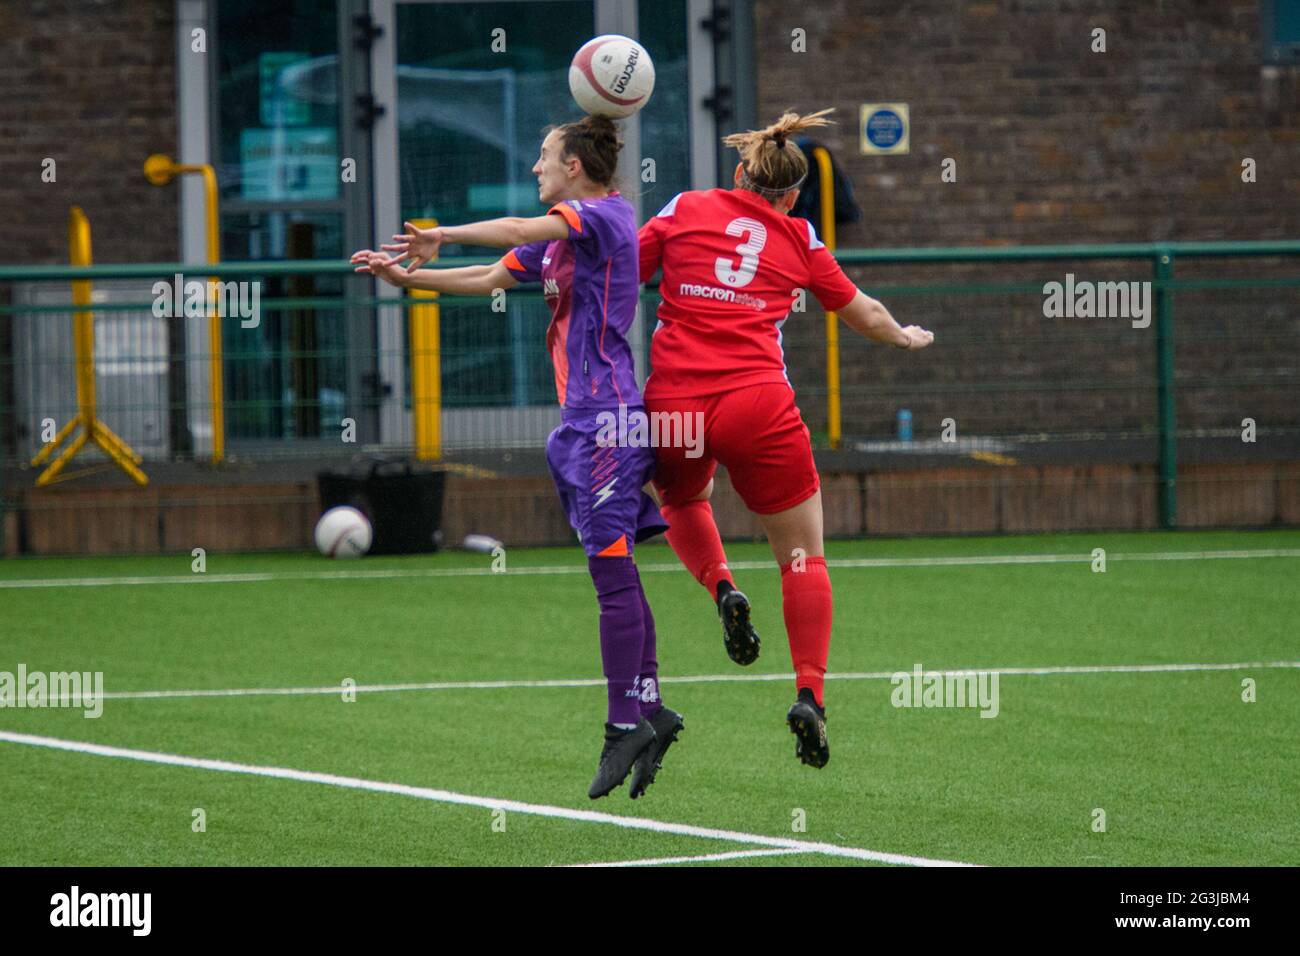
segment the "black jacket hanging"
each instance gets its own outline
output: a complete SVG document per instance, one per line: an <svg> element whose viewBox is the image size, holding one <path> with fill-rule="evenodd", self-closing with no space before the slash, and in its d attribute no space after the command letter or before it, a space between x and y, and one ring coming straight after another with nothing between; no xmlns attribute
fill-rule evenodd
<svg viewBox="0 0 1300 956"><path fill-rule="evenodd" d="M799 197L790 215L809 219L819 229L821 224L820 170L813 153L814 147L825 146L807 137L801 137L795 141L809 161L809 173L801 189ZM862 217L862 212L854 198L852 183L844 174L828 147L827 151L831 160L834 195L834 215L837 224L858 222Z"/></svg>

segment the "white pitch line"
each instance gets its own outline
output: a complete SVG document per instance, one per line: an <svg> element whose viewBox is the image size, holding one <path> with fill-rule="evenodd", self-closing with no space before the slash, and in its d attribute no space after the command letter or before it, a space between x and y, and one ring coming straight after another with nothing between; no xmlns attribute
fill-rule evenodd
<svg viewBox="0 0 1300 956"><path fill-rule="evenodd" d="M281 581L315 581L473 577L510 577L544 575L588 575L588 569L581 565L523 566L496 573L489 567L401 569L365 569L306 571L216 573L74 578L40 578L0 580L0 589L261 583ZM1090 554L979 555L902 558L830 558L831 569L857 569L1074 563L1090 563L1093 559ZM1106 555L1108 561L1148 561L1300 558L1300 549L1255 549L1251 550L1114 553ZM776 570L772 561L737 561L728 563L733 570ZM677 562L638 565L639 571L657 573L685 571Z"/></svg>
<svg viewBox="0 0 1300 956"><path fill-rule="evenodd" d="M443 790L279 767L254 765L115 747L77 741L0 731L0 741L30 746L172 766L333 786L348 789L399 795L438 802L590 823L604 824L629 829L793 850L800 852L910 866L972 866L976 864L911 856L840 845L798 840L547 805L543 805L464 794Z"/></svg>
<svg viewBox="0 0 1300 956"><path fill-rule="evenodd" d="M604 678L574 678L572 679L461 681L361 685L345 688L341 685L310 687L154 690L103 692L101 698L118 700L222 697L340 695L345 690L361 693L416 691L544 688L605 687ZM925 674L957 674L984 673L1005 676L1029 676L1214 671L1258 669L1300 668L1300 661L1264 662L1136 664L1017 667L926 669ZM761 682L790 681L793 673L689 675L661 677L661 684ZM826 673L825 680L889 680L899 673L912 674L910 670L897 671ZM58 698L61 703L81 700L74 695L62 695Z"/></svg>
<svg viewBox="0 0 1300 956"><path fill-rule="evenodd" d="M603 868L670 865L685 863L719 861L756 857L760 857L804 854L804 850L784 848L786 849L755 849L695 856L683 856L652 859L636 859L613 862L603 862L568 864L572 868Z"/></svg>

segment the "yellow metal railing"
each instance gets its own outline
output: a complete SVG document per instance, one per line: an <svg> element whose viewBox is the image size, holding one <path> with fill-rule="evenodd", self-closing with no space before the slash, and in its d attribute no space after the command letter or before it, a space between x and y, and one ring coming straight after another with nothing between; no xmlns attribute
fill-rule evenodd
<svg viewBox="0 0 1300 956"><path fill-rule="evenodd" d="M441 458L441 385L440 308L437 303L438 293L431 290L409 289L411 299L430 300L428 304L412 305L409 310L409 334L412 416L416 460L437 460ZM437 219L413 219L412 224L421 229L437 227Z"/></svg>
<svg viewBox="0 0 1300 956"><path fill-rule="evenodd" d="M167 185L177 174L199 173L202 177L205 189L206 235L207 259L209 264L220 264L220 243L217 183L213 166L206 164L176 164L168 155L152 154L144 161L144 174L150 183L157 186ZM218 280L216 276L210 276L207 285L209 336L209 383L212 438L211 460L216 465L224 460L225 425L224 416L224 365L222 351L222 334L220 313L212 305L216 300L213 287Z"/></svg>
<svg viewBox="0 0 1300 956"><path fill-rule="evenodd" d="M139 485L148 484L147 476L137 467L142 460L126 443L98 418L96 404L96 376L94 360L94 337L91 282L88 278L71 281L73 305L76 309L73 322L77 413L31 461L33 468L45 464L59 447L70 438L79 426L83 429L37 478L36 486L44 486L55 481L69 462L88 442L92 442ZM70 209L68 236L71 266L89 266L92 262L90 226L81 208L75 206Z"/></svg>
<svg viewBox="0 0 1300 956"><path fill-rule="evenodd" d="M841 440L841 405L838 313L826 311L827 396L828 406L828 437L831 448L839 448ZM833 255L836 247L833 182L833 169L828 151L822 147L814 147L813 154L819 170L820 197L821 239Z"/></svg>

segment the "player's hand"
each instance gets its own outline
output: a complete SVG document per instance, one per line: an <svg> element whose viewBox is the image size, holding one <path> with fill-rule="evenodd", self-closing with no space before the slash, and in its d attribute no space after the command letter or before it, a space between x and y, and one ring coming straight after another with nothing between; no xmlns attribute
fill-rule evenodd
<svg viewBox="0 0 1300 956"><path fill-rule="evenodd" d="M934 341L934 334L919 326L911 325L903 328L903 332L908 336L908 344L898 347L907 350L918 350L926 347Z"/></svg>
<svg viewBox="0 0 1300 956"><path fill-rule="evenodd" d="M370 250L359 250L352 255L351 262L358 267L353 270L357 273L368 273L384 280L395 286L403 286L403 280L407 273L400 265L400 258L394 257L390 258L382 253Z"/></svg>
<svg viewBox="0 0 1300 956"><path fill-rule="evenodd" d="M404 223L405 234L393 235L393 243L381 245L381 249L397 254L397 259L410 258L406 271L411 273L435 257L444 239L442 228L418 229L409 221Z"/></svg>

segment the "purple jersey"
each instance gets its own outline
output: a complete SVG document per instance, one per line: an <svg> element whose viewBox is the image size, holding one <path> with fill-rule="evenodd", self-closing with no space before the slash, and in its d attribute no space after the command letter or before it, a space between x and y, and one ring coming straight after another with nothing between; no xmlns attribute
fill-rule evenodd
<svg viewBox="0 0 1300 956"><path fill-rule="evenodd" d="M636 382L633 355L626 337L635 317L639 282L638 238L634 207L616 191L604 198L563 201L554 205L547 213L562 216L568 227L568 239L536 242L515 247L501 260L519 282L542 283L544 296L553 316L547 332L547 343L553 362L557 396L567 419L592 411L643 404Z"/></svg>

